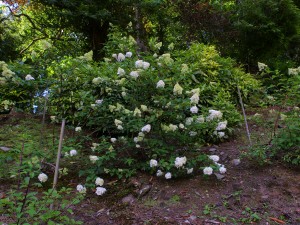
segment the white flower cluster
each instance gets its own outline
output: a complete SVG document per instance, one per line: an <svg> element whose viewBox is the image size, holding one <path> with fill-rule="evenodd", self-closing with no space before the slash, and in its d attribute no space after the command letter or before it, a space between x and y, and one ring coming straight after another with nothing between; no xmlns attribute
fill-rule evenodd
<svg viewBox="0 0 300 225"><path fill-rule="evenodd" d="M179 84L180 83L176 83L173 89L173 94L176 95L182 95L183 89Z"/></svg>
<svg viewBox="0 0 300 225"><path fill-rule="evenodd" d="M122 127L123 122L121 120L115 119L114 122L118 130L123 130L123 125Z"/></svg>
<svg viewBox="0 0 300 225"><path fill-rule="evenodd" d="M38 176L39 181L43 183L47 181L48 180L48 176L44 173L40 173Z"/></svg>
<svg viewBox="0 0 300 225"><path fill-rule="evenodd" d="M151 125L149 124L145 125L141 130L143 132L149 133L151 129Z"/></svg>
<svg viewBox="0 0 300 225"><path fill-rule="evenodd" d="M152 168L153 167L157 167L158 165L158 164L157 160L153 159L151 159L150 162L150 167Z"/></svg>
<svg viewBox="0 0 300 225"><path fill-rule="evenodd" d="M84 194L86 193L86 187L82 186L84 185L78 184L76 188L79 193Z"/></svg>
<svg viewBox="0 0 300 225"><path fill-rule="evenodd" d="M165 82L163 80L159 80L157 83L156 88L164 88L165 86Z"/></svg>
<svg viewBox="0 0 300 225"><path fill-rule="evenodd" d="M187 160L188 159L184 156L185 157L176 157L175 162L176 163L174 163L176 168L180 168L184 166L186 164Z"/></svg>
<svg viewBox="0 0 300 225"><path fill-rule="evenodd" d="M296 68L288 68L288 74L291 75L298 75L300 72L300 67Z"/></svg>
<svg viewBox="0 0 300 225"><path fill-rule="evenodd" d="M89 157L90 161L94 164L98 159L99 161L99 157L98 156L90 155Z"/></svg>
<svg viewBox="0 0 300 225"><path fill-rule="evenodd" d="M213 110L209 110L209 116L207 116L206 120L209 121L216 119L221 119L223 115L221 111Z"/></svg>
<svg viewBox="0 0 300 225"><path fill-rule="evenodd" d="M25 80L29 81L30 80L35 80L35 79L32 75L28 74L27 76L26 74Z"/></svg>
<svg viewBox="0 0 300 225"><path fill-rule="evenodd" d="M78 132L82 131L82 128L81 127L77 127L76 126L75 131Z"/></svg>
<svg viewBox="0 0 300 225"><path fill-rule="evenodd" d="M225 130L227 125L227 121L222 121L224 122L219 122L217 127L216 130L217 131Z"/></svg>
<svg viewBox="0 0 300 225"><path fill-rule="evenodd" d="M77 155L77 151L74 149L69 151L71 152L70 153L69 152L70 156L74 156Z"/></svg>
<svg viewBox="0 0 300 225"><path fill-rule="evenodd" d="M150 63L142 60L137 60L135 63L135 67L139 69L139 68L142 69L146 70L150 67Z"/></svg>
<svg viewBox="0 0 300 225"><path fill-rule="evenodd" d="M258 67L260 72L261 71L265 70L268 66L266 64L258 62Z"/></svg>

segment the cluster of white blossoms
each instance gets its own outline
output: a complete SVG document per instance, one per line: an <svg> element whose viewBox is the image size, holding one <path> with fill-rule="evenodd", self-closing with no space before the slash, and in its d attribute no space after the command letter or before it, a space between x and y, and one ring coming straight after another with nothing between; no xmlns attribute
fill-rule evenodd
<svg viewBox="0 0 300 225"><path fill-rule="evenodd" d="M150 67L150 63L142 60L137 60L135 63L135 67L139 69L143 69L146 70Z"/></svg>
<svg viewBox="0 0 300 225"><path fill-rule="evenodd" d="M261 71L265 70L268 66L266 64L258 62L258 67L259 71Z"/></svg>
<svg viewBox="0 0 300 225"><path fill-rule="evenodd" d="M89 158L92 163L95 163L98 159L99 161L99 157L98 156L90 155Z"/></svg>
<svg viewBox="0 0 300 225"><path fill-rule="evenodd" d="M101 144L96 143L92 143L92 148L91 146L92 151L96 151L94 150Z"/></svg>
<svg viewBox="0 0 300 225"><path fill-rule="evenodd" d="M79 193L84 194L86 193L86 187L82 186L84 185L78 184L76 188Z"/></svg>
<svg viewBox="0 0 300 225"><path fill-rule="evenodd" d="M209 116L207 116L206 120L209 121L216 119L221 119L223 115L221 111L215 110L209 110Z"/></svg>
<svg viewBox="0 0 300 225"><path fill-rule="evenodd" d="M164 88L165 86L165 82L163 80L159 80L157 83L156 88Z"/></svg>
<svg viewBox="0 0 300 225"><path fill-rule="evenodd" d="M99 105L103 103L103 99L98 99L94 102L98 105Z"/></svg>
<svg viewBox="0 0 300 225"><path fill-rule="evenodd" d="M75 149L71 149L73 150L69 150L71 151L69 152L70 156L74 156L77 155L77 151Z"/></svg>
<svg viewBox="0 0 300 225"><path fill-rule="evenodd" d="M118 140L115 138L110 138L110 140L113 144L114 143Z"/></svg>
<svg viewBox="0 0 300 225"><path fill-rule="evenodd" d="M28 74L27 76L26 74L25 80L29 81L30 80L35 80L35 79L32 75Z"/></svg>
<svg viewBox="0 0 300 225"><path fill-rule="evenodd" d="M210 154L209 159L211 159L215 165L219 167L219 171L222 175L223 174L227 172L227 170L224 165L223 165L217 162L221 159L220 158L218 155L211 155ZM205 169L204 167L203 173L207 175L211 175L213 173L213 169L210 167L206 167Z"/></svg>
<svg viewBox="0 0 300 225"><path fill-rule="evenodd" d="M186 164L187 160L188 159L184 156L185 157L176 157L176 158L174 163L176 168L180 168L184 166Z"/></svg>
<svg viewBox="0 0 300 225"><path fill-rule="evenodd" d="M158 164L157 160L153 159L151 159L150 162L150 167L152 168L153 167L157 167L158 165Z"/></svg>
<svg viewBox="0 0 300 225"><path fill-rule="evenodd" d="M11 71L8 67L8 66L4 61L0 61L0 67L3 71L2 72L2 76L4 77L0 77L0 84L4 84L6 81L7 80L12 78L15 74L15 73Z"/></svg>
<svg viewBox="0 0 300 225"><path fill-rule="evenodd" d="M117 73L117 75L122 76L126 74L125 70L119 67Z"/></svg>
<svg viewBox="0 0 300 225"><path fill-rule="evenodd" d="M118 130L123 130L123 125L122 127L123 122L121 120L115 119L114 122Z"/></svg>
<svg viewBox="0 0 300 225"><path fill-rule="evenodd" d="M172 174L169 172L168 171L165 175L166 180L167 179L171 179L172 178Z"/></svg>
<svg viewBox="0 0 300 225"><path fill-rule="evenodd" d="M288 74L291 75L298 75L300 72L300 67L296 68L288 68Z"/></svg>
<svg viewBox="0 0 300 225"><path fill-rule="evenodd" d="M151 129L151 125L149 124L145 125L141 130L143 132L149 133Z"/></svg>
<svg viewBox="0 0 300 225"><path fill-rule="evenodd" d="M191 113L195 114L198 113L198 109L199 110L197 106L194 106L190 108Z"/></svg>
<svg viewBox="0 0 300 225"><path fill-rule="evenodd" d="M139 77L139 72L137 71L132 71L131 73L130 71L130 76L136 79L137 78Z"/></svg>
<svg viewBox="0 0 300 225"><path fill-rule="evenodd" d="M77 127L76 126L75 131L78 132L82 131L82 128L81 127Z"/></svg>
<svg viewBox="0 0 300 225"><path fill-rule="evenodd" d="M43 183L47 181L48 180L48 176L44 173L40 173L38 176L39 181Z"/></svg>
<svg viewBox="0 0 300 225"><path fill-rule="evenodd" d="M137 137L134 137L134 141L135 143L142 142L144 140L145 134L143 132L139 132Z"/></svg>
<svg viewBox="0 0 300 225"><path fill-rule="evenodd" d="M199 102L199 95L200 94L197 93L193 94L193 95L190 99L191 104L198 104Z"/></svg>
<svg viewBox="0 0 300 225"><path fill-rule="evenodd" d="M217 128L216 126L216 131L218 131L225 130L227 126L227 121L222 121L224 122L219 122Z"/></svg>
<svg viewBox="0 0 300 225"><path fill-rule="evenodd" d="M174 86L173 90L173 94L176 95L182 95L183 89L179 84L180 83L176 83Z"/></svg>

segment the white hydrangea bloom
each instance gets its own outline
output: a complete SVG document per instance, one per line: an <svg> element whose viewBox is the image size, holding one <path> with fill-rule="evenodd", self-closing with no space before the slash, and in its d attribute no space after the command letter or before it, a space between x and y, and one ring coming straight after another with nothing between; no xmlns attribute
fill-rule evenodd
<svg viewBox="0 0 300 225"><path fill-rule="evenodd" d="M157 83L156 88L164 88L165 86L165 82L163 80L159 80Z"/></svg>
<svg viewBox="0 0 300 225"><path fill-rule="evenodd" d="M151 129L151 125L149 124L145 125L141 130L142 132L146 132L149 133Z"/></svg>
<svg viewBox="0 0 300 225"><path fill-rule="evenodd" d="M121 53L119 53L117 57L117 61L121 62L121 61L125 60L125 55Z"/></svg>
<svg viewBox="0 0 300 225"><path fill-rule="evenodd" d="M160 170L157 170L156 175L158 177L162 176L163 174L164 173Z"/></svg>
<svg viewBox="0 0 300 225"><path fill-rule="evenodd" d="M203 169L203 173L206 175L211 175L213 173L213 169L210 167L206 167Z"/></svg>
<svg viewBox="0 0 300 225"><path fill-rule="evenodd" d="M114 122L116 126L121 125L124 123L120 120L116 119L115 118Z"/></svg>
<svg viewBox="0 0 300 225"><path fill-rule="evenodd" d="M193 173L193 168L187 168L186 171L187 169L187 174L189 174Z"/></svg>
<svg viewBox="0 0 300 225"><path fill-rule="evenodd" d="M178 129L178 126L173 124L169 124L169 129L174 132L175 131Z"/></svg>
<svg viewBox="0 0 300 225"><path fill-rule="evenodd" d="M210 121L214 119L221 119L223 115L221 111L215 110L209 110L209 116L205 119L208 121Z"/></svg>
<svg viewBox="0 0 300 225"><path fill-rule="evenodd" d="M125 70L119 67L117 73L117 75L121 76L125 75Z"/></svg>
<svg viewBox="0 0 300 225"><path fill-rule="evenodd" d="M112 138L109 140L113 143L114 143L118 140L116 138Z"/></svg>
<svg viewBox="0 0 300 225"><path fill-rule="evenodd" d="M148 107L145 105L141 105L141 110L144 112L148 111Z"/></svg>
<svg viewBox="0 0 300 225"><path fill-rule="evenodd" d="M194 106L190 108L191 113L195 114L198 113L198 107L196 106Z"/></svg>
<svg viewBox="0 0 300 225"><path fill-rule="evenodd" d="M300 72L300 67L296 68L288 68L288 74L291 75L298 75Z"/></svg>
<svg viewBox="0 0 300 225"><path fill-rule="evenodd" d="M86 193L86 189L83 185L79 184L78 184L76 188L79 193L84 194Z"/></svg>
<svg viewBox="0 0 300 225"><path fill-rule="evenodd" d="M198 123L204 123L205 121L204 117L202 116L204 115L200 115L198 118L197 117L195 122Z"/></svg>
<svg viewBox="0 0 300 225"><path fill-rule="evenodd" d="M141 146L138 144L136 144L136 148L140 148Z"/></svg>
<svg viewBox="0 0 300 225"><path fill-rule="evenodd" d="M104 182L104 180L102 178L98 177L97 177L95 181L95 184L99 186L103 186Z"/></svg>
<svg viewBox="0 0 300 225"><path fill-rule="evenodd" d="M217 131L225 130L227 125L227 121L222 121L224 122L219 122L217 127L216 130Z"/></svg>
<svg viewBox="0 0 300 225"><path fill-rule="evenodd" d="M219 171L222 175L223 174L227 172L227 169L223 166L222 165L219 169Z"/></svg>
<svg viewBox="0 0 300 225"><path fill-rule="evenodd" d="M185 128L184 124L180 123L179 126L180 129L184 129Z"/></svg>
<svg viewBox="0 0 300 225"><path fill-rule="evenodd" d="M126 52L125 57L130 58L132 57L132 52Z"/></svg>
<svg viewBox="0 0 300 225"><path fill-rule="evenodd" d="M189 134L192 138L193 137L197 135L197 132L193 131L190 131Z"/></svg>
<svg viewBox="0 0 300 225"><path fill-rule="evenodd" d="M128 94L124 91L121 93L122 97L124 97Z"/></svg>
<svg viewBox="0 0 300 225"><path fill-rule="evenodd" d="M143 60L137 60L135 63L135 67L138 68L143 68Z"/></svg>
<svg viewBox="0 0 300 225"><path fill-rule="evenodd" d="M102 80L101 79L100 77L96 77L98 78L94 78L92 81L92 83L96 85L100 84Z"/></svg>
<svg viewBox="0 0 300 225"><path fill-rule="evenodd" d="M134 139L133 139L135 143L138 143L139 142L139 138L138 137L134 137Z"/></svg>
<svg viewBox="0 0 300 225"><path fill-rule="evenodd" d="M92 163L95 163L99 158L100 157L96 156L90 155L89 158Z"/></svg>
<svg viewBox="0 0 300 225"><path fill-rule="evenodd" d="M258 65L259 71L265 70L268 66L266 64L258 62Z"/></svg>
<svg viewBox="0 0 300 225"><path fill-rule="evenodd" d="M28 74L27 76L26 74L25 80L35 80L35 79L32 75Z"/></svg>
<svg viewBox="0 0 300 225"><path fill-rule="evenodd" d="M123 126L122 125L118 125L117 128L119 130L123 130Z"/></svg>
<svg viewBox="0 0 300 225"><path fill-rule="evenodd" d="M184 74L188 72L189 70L188 66L189 65L185 64L180 65L182 66L181 73Z"/></svg>
<svg viewBox="0 0 300 225"><path fill-rule="evenodd" d="M170 172L167 172L165 175L166 180L167 179L171 179L172 175Z"/></svg>
<svg viewBox="0 0 300 225"><path fill-rule="evenodd" d="M137 117L141 117L142 113L138 108L137 108L136 107L133 113L134 116Z"/></svg>
<svg viewBox="0 0 300 225"><path fill-rule="evenodd" d="M149 68L150 67L150 63L148 62L143 62L143 67L141 67L145 70Z"/></svg>
<svg viewBox="0 0 300 225"><path fill-rule="evenodd" d="M174 86L173 90L173 94L176 95L181 95L183 90L183 88L178 84L180 83L176 83Z"/></svg>
<svg viewBox="0 0 300 225"><path fill-rule="evenodd" d="M50 116L51 121L54 122L56 120L56 116Z"/></svg>
<svg viewBox="0 0 300 225"><path fill-rule="evenodd" d="M70 151L70 156L73 156L77 155L77 151L74 149Z"/></svg>
<svg viewBox="0 0 300 225"><path fill-rule="evenodd" d="M98 187L97 186L96 191L95 193L99 196L103 195L107 190L105 190L107 189L102 187Z"/></svg>
<svg viewBox="0 0 300 225"><path fill-rule="evenodd" d="M94 102L99 105L103 103L103 99L98 99Z"/></svg>
<svg viewBox="0 0 300 225"><path fill-rule="evenodd" d="M157 160L153 159L151 159L150 162L150 167L152 168L153 167L157 167L158 165L158 164Z"/></svg>
<svg viewBox="0 0 300 225"><path fill-rule="evenodd" d="M199 102L199 94L198 93L194 93L196 94L192 94L194 95L190 98L191 104L198 104Z"/></svg>
<svg viewBox="0 0 300 225"><path fill-rule="evenodd" d="M76 126L75 131L78 132L82 131L82 128L81 127L77 127Z"/></svg>
<svg viewBox="0 0 300 225"><path fill-rule="evenodd" d="M135 79L139 77L139 73L136 71L132 71L130 74L131 77L135 78Z"/></svg>
<svg viewBox="0 0 300 225"><path fill-rule="evenodd" d="M225 136L225 132L218 132L218 134L219 138L223 138Z"/></svg>
<svg viewBox="0 0 300 225"><path fill-rule="evenodd" d="M212 155L208 157L210 158L209 159L213 160L214 162L218 162L220 158L219 157L218 155Z"/></svg>
<svg viewBox="0 0 300 225"><path fill-rule="evenodd" d="M43 183L47 181L48 180L48 176L44 173L40 173L38 176L39 181Z"/></svg>
<svg viewBox="0 0 300 225"><path fill-rule="evenodd" d="M191 117L187 117L185 121L185 125L187 125L188 126L192 124L193 120L193 118Z"/></svg>
<svg viewBox="0 0 300 225"><path fill-rule="evenodd" d="M182 167L186 164L187 160L188 159L184 156L185 157L176 157L176 158L174 163L176 168L178 168Z"/></svg>

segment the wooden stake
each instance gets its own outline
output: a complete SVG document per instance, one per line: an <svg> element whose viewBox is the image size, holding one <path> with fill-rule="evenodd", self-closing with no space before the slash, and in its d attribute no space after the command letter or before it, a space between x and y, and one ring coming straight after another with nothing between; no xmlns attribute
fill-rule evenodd
<svg viewBox="0 0 300 225"><path fill-rule="evenodd" d="M57 184L59 169L59 164L61 156L61 152L63 139L64 133L65 123L65 119L63 119L62 122L60 136L59 144L58 149L56 164L54 177L53 184L53 189L55 189Z"/></svg>
<svg viewBox="0 0 300 225"><path fill-rule="evenodd" d="M242 99L241 94L239 87L237 87L239 98L240 103L242 110L244 118L245 126L246 126L246 130L250 146L252 146L252 143L251 139L248 125L245 111L244 106Z"/></svg>

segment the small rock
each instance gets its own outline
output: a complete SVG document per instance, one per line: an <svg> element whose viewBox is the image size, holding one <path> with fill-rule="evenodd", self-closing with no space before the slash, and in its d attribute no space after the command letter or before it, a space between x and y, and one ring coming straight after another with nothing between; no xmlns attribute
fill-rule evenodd
<svg viewBox="0 0 300 225"><path fill-rule="evenodd" d="M218 149L214 148L210 148L209 151L212 152L216 151Z"/></svg>
<svg viewBox="0 0 300 225"><path fill-rule="evenodd" d="M139 197L145 196L150 190L152 187L151 185L144 185L139 191Z"/></svg>
<svg viewBox="0 0 300 225"><path fill-rule="evenodd" d="M131 194L123 198L121 199L123 200L121 200L123 204L127 204L131 205L135 200L134 196Z"/></svg>
<svg viewBox="0 0 300 225"><path fill-rule="evenodd" d="M218 180L220 180L224 178L226 176L218 173L214 173Z"/></svg>
<svg viewBox="0 0 300 225"><path fill-rule="evenodd" d="M239 159L234 159L233 158L232 163L234 166L238 166L241 162L241 160Z"/></svg>
<svg viewBox="0 0 300 225"><path fill-rule="evenodd" d="M0 149L4 151L9 151L11 149L9 147L1 146Z"/></svg>
<svg viewBox="0 0 300 225"><path fill-rule="evenodd" d="M269 196L270 195L265 195L261 196L261 199L265 201L266 200L268 200Z"/></svg>
<svg viewBox="0 0 300 225"><path fill-rule="evenodd" d="M198 218L196 216L192 215L187 219L190 221L194 221Z"/></svg>

